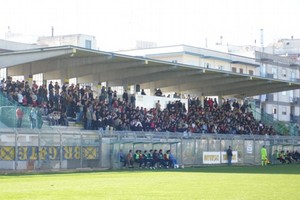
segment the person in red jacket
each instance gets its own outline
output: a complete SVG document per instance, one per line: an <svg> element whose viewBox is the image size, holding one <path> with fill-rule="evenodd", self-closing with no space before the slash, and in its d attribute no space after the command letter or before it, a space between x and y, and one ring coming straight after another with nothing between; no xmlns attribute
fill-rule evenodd
<svg viewBox="0 0 300 200"><path fill-rule="evenodd" d="M21 128L22 124L22 121L24 113L20 107L19 106L16 110L16 114L17 124L17 128Z"/></svg>

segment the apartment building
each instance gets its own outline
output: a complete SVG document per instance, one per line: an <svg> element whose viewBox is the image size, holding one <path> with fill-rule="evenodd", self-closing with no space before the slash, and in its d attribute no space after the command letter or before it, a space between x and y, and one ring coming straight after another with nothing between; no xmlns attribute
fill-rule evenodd
<svg viewBox="0 0 300 200"><path fill-rule="evenodd" d="M184 64L204 67L217 70L227 71L231 73L236 73L269 78L286 80L294 82L299 82L300 70L299 72L300 63L294 47L298 45L298 49L300 49L300 42L294 43L290 41L284 40L282 46L276 44L277 48L281 47L281 49L276 49L277 54L272 54L274 45L270 47L264 48L262 53L261 48L253 46L234 46L230 45L222 46L222 51L183 45L179 45L141 49L130 50L119 52L125 54L133 56L138 56ZM252 97L248 97L247 100L252 102L258 112L261 113L259 117L261 117L262 113L275 120L286 122L299 123L300 121L300 90L294 90L277 93L268 94ZM283 48L287 46L289 47L293 46L293 48ZM293 54L289 53L289 51L293 50ZM236 98L234 97L223 97L226 98Z"/></svg>
<svg viewBox="0 0 300 200"><path fill-rule="evenodd" d="M139 57L143 57L195 66L199 66L211 69L226 71L233 73L277 79L285 80L293 82L300 82L300 61L299 57L300 53L300 40L291 38L280 40L275 43L265 47L261 48L254 46L235 46L227 44L218 46L217 50L205 48L201 48L185 45L177 45L161 47L156 47L156 44L143 42L137 47L144 48L117 52L119 53ZM265 113L273 119L285 122L300 123L300 90L293 90L278 93L266 94L253 97L248 97L247 100L251 101L258 112ZM96 49L96 40L94 36L75 34L76 35L55 36L39 37L36 43L39 46L54 46L71 45L78 46L89 49ZM34 80L42 82L43 77L39 75L35 75ZM1 69L0 74L2 78L6 77L5 69ZM226 98L236 98L234 97L223 97ZM20 47L14 43L14 46ZM180 93L181 91L175 91Z"/></svg>

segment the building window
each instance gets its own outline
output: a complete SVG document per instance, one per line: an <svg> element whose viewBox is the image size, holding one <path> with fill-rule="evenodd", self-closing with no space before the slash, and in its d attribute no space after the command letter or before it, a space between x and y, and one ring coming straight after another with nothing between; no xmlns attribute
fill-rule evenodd
<svg viewBox="0 0 300 200"><path fill-rule="evenodd" d="M284 106L282 109L282 115L286 115L287 113L286 108Z"/></svg>
<svg viewBox="0 0 300 200"><path fill-rule="evenodd" d="M291 91L290 89L289 94L290 99L294 99L294 94L292 90Z"/></svg>
<svg viewBox="0 0 300 200"><path fill-rule="evenodd" d="M12 76L12 81L16 82L19 81L23 81L24 80L24 76ZM27 79L26 81L28 81Z"/></svg>
<svg viewBox="0 0 300 200"><path fill-rule="evenodd" d="M218 68L218 70L223 70L223 66L221 65L219 65Z"/></svg>
<svg viewBox="0 0 300 200"><path fill-rule="evenodd" d="M272 70L273 78L277 78L277 68L273 67Z"/></svg>
<svg viewBox="0 0 300 200"><path fill-rule="evenodd" d="M40 74L35 74L33 75L33 79L31 79L37 82L35 83L39 86L43 85L43 73L38 73Z"/></svg>
<svg viewBox="0 0 300 200"><path fill-rule="evenodd" d="M85 48L90 49L91 49L92 45L92 44L91 40L85 40Z"/></svg>
<svg viewBox="0 0 300 200"><path fill-rule="evenodd" d="M2 79L6 79L7 77L7 69L5 68L1 68L0 71L0 77L1 81Z"/></svg>
<svg viewBox="0 0 300 200"><path fill-rule="evenodd" d="M285 77L286 77L286 69L282 69L282 76Z"/></svg>
<svg viewBox="0 0 300 200"><path fill-rule="evenodd" d="M236 67L232 67L232 72L236 73L237 71Z"/></svg>
<svg viewBox="0 0 300 200"><path fill-rule="evenodd" d="M241 67L239 70L240 75L241 74L243 74L243 69Z"/></svg>
<svg viewBox="0 0 300 200"><path fill-rule="evenodd" d="M254 71L253 70L249 70L249 75L254 75Z"/></svg>
<svg viewBox="0 0 300 200"><path fill-rule="evenodd" d="M265 77L266 75L266 65L264 64L262 64L260 69L261 71L260 70L261 75Z"/></svg>
<svg viewBox="0 0 300 200"><path fill-rule="evenodd" d="M292 71L291 74L291 79L292 81L296 81L296 75L295 71Z"/></svg>
<svg viewBox="0 0 300 200"><path fill-rule="evenodd" d="M112 86L111 88L112 90L117 92L118 95L122 95L124 92L125 91L123 86ZM132 88L127 88L127 92L129 93L131 89Z"/></svg>
<svg viewBox="0 0 300 200"><path fill-rule="evenodd" d="M276 108L273 108L273 114L276 114L277 112Z"/></svg>
<svg viewBox="0 0 300 200"><path fill-rule="evenodd" d="M76 85L78 80L76 79L78 78L70 78L69 81L69 85L73 84Z"/></svg>

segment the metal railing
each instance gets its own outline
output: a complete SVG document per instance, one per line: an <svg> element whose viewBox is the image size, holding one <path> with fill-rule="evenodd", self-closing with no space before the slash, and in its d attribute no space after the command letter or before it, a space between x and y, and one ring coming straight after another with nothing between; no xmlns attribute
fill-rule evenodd
<svg viewBox="0 0 300 200"><path fill-rule="evenodd" d="M189 166L203 165L203 152L221 152L226 150L230 144L235 152L237 150L238 159L238 164L243 165L247 164L256 165L260 164L260 150L262 145L266 145L271 159L273 150L299 150L300 136L272 136L250 135L203 134L174 133L166 132L156 132L108 131L104 132L96 131L87 131L69 127L63 127L59 128L27 129L0 129L0 170L43 170L89 168L93 169L104 168L110 168L114 169L120 167L120 163L118 159L118 152L122 149L125 154L130 150L139 150L162 149L164 152L170 148L180 164Z"/></svg>
<svg viewBox="0 0 300 200"><path fill-rule="evenodd" d="M249 107L251 112L252 112L255 119L262 122L264 124L270 126L272 126L276 133L283 135L298 136L299 134L299 128L297 123L284 122L280 121L279 120L274 118L273 115L269 114L265 112L260 112L257 110L254 102L250 102L251 106Z"/></svg>
<svg viewBox="0 0 300 200"><path fill-rule="evenodd" d="M24 114L22 119L22 123L21 127L24 128L29 128L31 127L30 116L31 107L24 106L19 104L15 101L12 99L10 99L5 95L1 92L0 93L0 128L10 127L11 128L16 128L17 126L17 121L16 112L17 108L20 108ZM41 116L36 116L39 118L37 120L40 124L43 121ZM42 108L36 108L38 110ZM38 124L37 127L39 126Z"/></svg>

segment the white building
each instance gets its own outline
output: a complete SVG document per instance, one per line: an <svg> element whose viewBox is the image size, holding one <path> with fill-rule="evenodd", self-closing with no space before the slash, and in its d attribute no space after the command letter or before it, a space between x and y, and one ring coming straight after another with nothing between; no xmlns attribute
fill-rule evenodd
<svg viewBox="0 0 300 200"><path fill-rule="evenodd" d="M51 47L58 46L71 45L84 48L91 49L98 49L97 46L97 42L95 36L83 34L58 35L57 36L52 33L51 36L44 36L26 35L18 33L14 33L10 31L9 31L5 33L5 40L19 44L20 47L22 47L22 43L28 47L31 45L35 45L37 48L42 47Z"/></svg>
<svg viewBox="0 0 300 200"><path fill-rule="evenodd" d="M39 37L37 41L37 43L38 45L51 47L52 46L58 46L71 45L85 48L90 49L97 49L97 44L95 36L86 35L82 34L72 34L74 35L69 35L53 36Z"/></svg>
<svg viewBox="0 0 300 200"><path fill-rule="evenodd" d="M299 68L300 64L299 59L300 40L290 39L285 39L263 48L263 54L258 47L252 46L243 46L221 45L222 51L218 51L209 49L183 45L178 45L162 47L150 47L156 44L141 42L140 48L143 46L147 48L120 52L119 53L133 56L144 57L176 63L180 63L194 66L198 66L212 69L226 71L239 74L245 74L263 77L268 77L276 79L287 80L296 82L300 82L300 73ZM300 90L294 90L257 96L252 98L255 103L257 110L262 113L266 113L271 118L287 122L293 121L299 123L300 119ZM45 47L69 45L77 46L89 49L96 49L96 40L94 36L77 34L73 35L38 37L37 43L36 47L41 46ZM21 48L34 48L35 46L29 45ZM0 74L5 77L3 69ZM39 77L32 77L37 80ZM9 45L15 45L11 43Z"/></svg>
<svg viewBox="0 0 300 200"><path fill-rule="evenodd" d="M299 72L300 63L298 59L285 57L260 52L258 47L250 46L242 47L226 45L228 53L224 52L184 45L176 45L171 46L143 49L131 50L118 52L124 54L168 61L209 68L219 70L229 71L235 73L252 75L299 82L300 70ZM253 105L256 105L256 110L260 113L258 118L265 117L285 122L295 122L299 123L300 119L300 95L299 90L294 90L275 93L252 97ZM289 46L286 41L281 41L285 44L282 46ZM286 54L286 50L282 49L279 52ZM293 55L295 55L295 47L292 47ZM296 46L300 47L300 41ZM264 50L267 52L267 48Z"/></svg>
<svg viewBox="0 0 300 200"><path fill-rule="evenodd" d="M88 35L82 34L76 34L64 35L54 36L52 31L52 36L38 36L26 35L18 33L14 33L9 31L5 35L5 40L0 40L0 53L3 52L17 51L24 50L35 49L43 47L55 47L69 45L90 49L97 50L97 42L95 36ZM38 85L43 83L43 74L33 75L33 79L37 81ZM5 68L0 68L0 79L6 78L7 73ZM12 80L23 80L25 76L15 76ZM62 84L61 80L54 80ZM71 80L72 84L74 81Z"/></svg>

